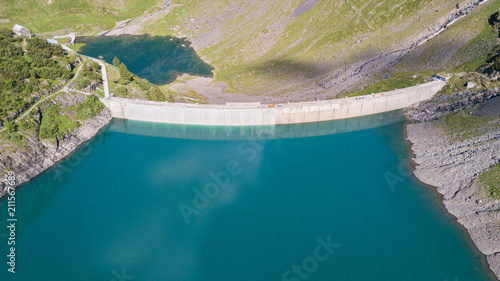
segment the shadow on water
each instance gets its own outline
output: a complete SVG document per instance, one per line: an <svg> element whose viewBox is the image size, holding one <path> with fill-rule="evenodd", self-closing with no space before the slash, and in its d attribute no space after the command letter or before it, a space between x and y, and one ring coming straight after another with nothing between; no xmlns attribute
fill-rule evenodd
<svg viewBox="0 0 500 281"><path fill-rule="evenodd" d="M109 127L110 131L139 135L170 138L201 140L244 140L267 139L280 139L310 137L335 134L356 131L375 128L402 122L407 120L400 110L385 113L372 115L358 118L353 118L323 122L287 125L267 126L202 126L171 124L154 123L137 121L120 119L113 119Z"/></svg>
<svg viewBox="0 0 500 281"><path fill-rule="evenodd" d="M151 82L158 85L162 85L170 83L174 81L178 75L187 74L209 77L213 77L212 71L214 68L202 60L191 46L191 42L186 39L167 36L151 36L147 34L145 35L125 35L109 37L105 36L95 37L81 37L77 38L77 43L83 43L86 45L81 48L80 53L88 56L95 57L103 56L105 61L111 64L115 56L127 66L130 71L142 78L148 79Z"/></svg>

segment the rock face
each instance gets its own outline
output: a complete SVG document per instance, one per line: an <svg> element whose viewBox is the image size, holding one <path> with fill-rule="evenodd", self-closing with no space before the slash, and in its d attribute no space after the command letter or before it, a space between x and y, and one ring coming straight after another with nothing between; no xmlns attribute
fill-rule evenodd
<svg viewBox="0 0 500 281"><path fill-rule="evenodd" d="M423 122L436 120L442 116L450 112L458 112L472 107L477 104L492 105L489 103L482 103L500 95L500 91L494 90L484 90L477 92L459 92L452 95L445 95L436 97L429 101L421 104L411 110L407 114L408 116L417 121Z"/></svg>
<svg viewBox="0 0 500 281"><path fill-rule="evenodd" d="M97 116L86 121L82 121L82 125L58 143L42 143L37 140L30 139L28 142L28 150L16 153L9 153L1 152L0 159L4 166L2 170L9 169L13 171L16 175L16 186L33 178L52 166L57 162L63 159L80 146L84 142L89 140L95 136L101 128L108 124L111 119L111 115L109 109L105 108ZM7 192L4 184L0 184L0 198Z"/></svg>
<svg viewBox="0 0 500 281"><path fill-rule="evenodd" d="M444 134L438 125L436 119L447 112L467 109L488 97L492 92L486 92L471 94L459 94L449 97L438 97L410 111L407 115L424 122L408 125L407 130L408 139L412 142L412 149L415 154L415 161L418 165L414 172L415 176L424 183L435 186L438 192L444 195L444 204L449 212L467 229L472 239L480 251L485 254L492 270L500 280L500 201L487 196L477 179L478 175L483 171L499 163L500 155L500 129L492 129L484 135L463 141L454 141ZM460 95L463 99L455 99Z"/></svg>

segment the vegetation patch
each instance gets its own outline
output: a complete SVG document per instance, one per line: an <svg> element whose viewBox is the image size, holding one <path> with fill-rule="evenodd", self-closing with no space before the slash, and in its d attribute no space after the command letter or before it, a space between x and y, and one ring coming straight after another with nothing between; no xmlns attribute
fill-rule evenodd
<svg viewBox="0 0 500 281"><path fill-rule="evenodd" d="M63 114L63 109L57 105L53 105L48 108L42 113L42 121L40 127L39 138L42 140L52 139L61 140L65 137L64 136L71 133L80 126L80 123L72 120L69 116Z"/></svg>
<svg viewBox="0 0 500 281"><path fill-rule="evenodd" d="M78 53L80 52L81 48L82 48L87 44L81 43L76 43L73 45L67 45L67 47L68 47L74 51Z"/></svg>
<svg viewBox="0 0 500 281"><path fill-rule="evenodd" d="M100 64L94 61L88 61L90 62L85 62L82 67L82 74L81 76L77 78L76 82L75 82L77 89L81 90L91 85L92 84L98 84L102 83L102 76L100 72Z"/></svg>
<svg viewBox="0 0 500 281"><path fill-rule="evenodd" d="M204 104L208 103L208 99L204 96L193 90L190 90L190 91L182 93L182 95L189 97L190 98L185 100L192 103L194 103Z"/></svg>
<svg viewBox="0 0 500 281"><path fill-rule="evenodd" d="M498 165L494 166L488 170L483 172L479 175L479 179L483 188L487 195L495 199L500 200L500 164L496 164Z"/></svg>
<svg viewBox="0 0 500 281"><path fill-rule="evenodd" d="M471 115L471 112L462 111L457 113L451 113L445 116L438 121L438 124L446 135L450 136L453 139L461 141L480 136L494 129L500 128L500 118L489 116L482 117L476 116Z"/></svg>
<svg viewBox="0 0 500 281"><path fill-rule="evenodd" d="M402 72L392 74L390 78L380 81L369 86L360 91L354 93L338 96L347 96L351 97L356 96L368 95L372 93L376 93L385 92L417 85L422 84L429 81L431 76L431 72L420 72L416 73Z"/></svg>
<svg viewBox="0 0 500 281"><path fill-rule="evenodd" d="M99 100L95 95L91 95L86 98L84 102L78 103L74 106L65 109L65 111L74 111L75 113L75 117L79 120L87 120L96 116L104 109L104 104L101 102Z"/></svg>
<svg viewBox="0 0 500 281"><path fill-rule="evenodd" d="M492 89L496 87L500 86L500 82L497 80L493 80L480 73L476 72L471 72L451 76L446 85L436 94L439 95L451 95L458 92L468 91L477 91L487 89ZM467 87L468 83L473 83L475 87L468 89Z"/></svg>

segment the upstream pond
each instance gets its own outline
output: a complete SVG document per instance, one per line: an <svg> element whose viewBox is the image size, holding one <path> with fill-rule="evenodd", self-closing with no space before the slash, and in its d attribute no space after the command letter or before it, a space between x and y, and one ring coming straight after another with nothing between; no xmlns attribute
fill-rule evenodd
<svg viewBox="0 0 500 281"><path fill-rule="evenodd" d="M434 188L417 182L409 173L411 155L403 134L405 121L399 111L360 118L309 124L262 127L207 127L157 124L115 119L94 138L64 160L17 190L16 274L7 273L8 246L4 238L0 243L0 280L102 281L119 280L238 281L273 280L364 281L368 280L393 281L495 280L483 257L472 243L466 232L446 210ZM7 218L7 200L0 201L0 219L5 225Z"/></svg>
<svg viewBox="0 0 500 281"><path fill-rule="evenodd" d="M114 58L116 57L127 66L130 71L142 78L148 79L151 82L158 85L162 85L170 83L174 81L178 75L187 74L208 77L212 77L214 68L202 60L191 46L191 42L184 38L179 38L168 36L153 36L147 35L140 35L102 36L96 37L77 37L77 43L85 44L79 51L81 54L97 58L101 56L108 63L112 64Z"/></svg>

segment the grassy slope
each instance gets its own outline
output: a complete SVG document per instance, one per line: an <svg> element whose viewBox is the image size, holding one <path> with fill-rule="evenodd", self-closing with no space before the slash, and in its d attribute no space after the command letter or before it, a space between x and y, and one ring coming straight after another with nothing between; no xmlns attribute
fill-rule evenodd
<svg viewBox="0 0 500 281"><path fill-rule="evenodd" d="M500 127L500 118L491 116L486 116L480 117L471 115L469 111L463 111L456 113L451 113L443 117L438 121L444 133L452 139L461 141L473 138L484 134Z"/></svg>
<svg viewBox="0 0 500 281"><path fill-rule="evenodd" d="M500 1L491 1L477 8L470 14L453 25L448 29L425 44L421 45L399 61L394 68L377 76L381 77L390 73L392 77L373 84L358 92L351 94L353 96L361 95L383 91L387 91L413 84L412 76L418 72L419 76L428 78L437 72L442 73L460 73L452 78L440 93L449 94L466 89L465 84L471 80L478 85L476 89L499 87L498 82L493 82L473 73L461 73L473 71L485 63L488 54L498 42L498 35L489 24L488 20L492 14L500 10Z"/></svg>
<svg viewBox="0 0 500 281"><path fill-rule="evenodd" d="M491 15L500 10L500 1L491 1L478 7L470 14L430 41L418 48L409 55L405 57L397 67L398 70L404 70L409 71L426 69L431 70L446 70L451 72L464 71L473 71L483 64L489 51L497 44L498 34L494 33L488 22Z"/></svg>
<svg viewBox="0 0 500 281"><path fill-rule="evenodd" d="M381 52L397 48L404 42L408 43L417 35L433 27L433 23L455 10L457 1L441 0L436 1L424 0L407 1L403 0L370 1L354 0L349 1L327 0L322 1L312 9L294 19L290 17L293 11L302 1L298 0L274 1L247 1L237 6L230 1L186 0L180 6L174 7L166 17L150 26L144 31L160 34L186 35L194 41L202 56L216 68L216 78L229 83L233 90L250 94L268 93L277 95L289 91L302 91L315 87L316 82L323 77L352 63L371 57Z"/></svg>
<svg viewBox="0 0 500 281"><path fill-rule="evenodd" d="M0 23L0 27L11 28L16 23L20 24L29 28L33 33L51 32L62 29L70 29L80 33L83 32L89 32L93 33L112 28L118 21L139 16L159 10L161 6L161 0L51 0L17 0L13 1L0 1L0 19L9 19L9 23Z"/></svg>

